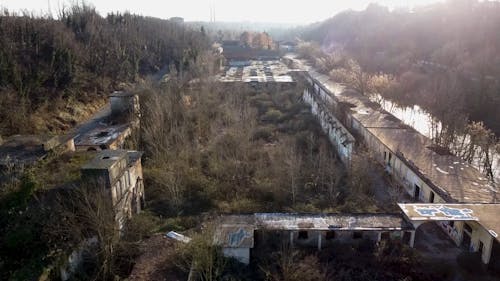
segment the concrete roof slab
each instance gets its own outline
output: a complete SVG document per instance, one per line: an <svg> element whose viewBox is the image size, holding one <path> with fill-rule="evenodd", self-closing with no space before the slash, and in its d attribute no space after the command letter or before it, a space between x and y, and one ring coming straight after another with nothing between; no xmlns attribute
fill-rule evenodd
<svg viewBox="0 0 500 281"><path fill-rule="evenodd" d="M499 225L500 204L440 204L418 203L413 204L398 204L405 215L412 221L476 221L483 227L496 239L500 241L500 223Z"/></svg>

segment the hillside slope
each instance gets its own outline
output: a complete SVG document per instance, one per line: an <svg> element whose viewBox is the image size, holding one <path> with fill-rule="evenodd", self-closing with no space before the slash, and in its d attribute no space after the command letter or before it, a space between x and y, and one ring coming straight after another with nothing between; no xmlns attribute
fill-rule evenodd
<svg viewBox="0 0 500 281"><path fill-rule="evenodd" d="M500 34L497 29L500 24L500 2L480 2L472 0L446 2L418 8L412 11L402 9L391 11L384 7L373 4L362 12L348 11L339 14L321 23L312 26L302 33L302 39L319 42L326 51L342 50L358 61L365 71L372 73L387 73L395 77L395 81L401 85L389 93L385 96L403 105L418 104L439 118L444 119L452 115L449 119L457 119L456 115L448 112L451 108L470 121L481 121L498 135L500 134L500 114L496 113L500 105ZM416 71L415 66L425 66Z"/></svg>
<svg viewBox="0 0 500 281"><path fill-rule="evenodd" d="M208 45L208 40L202 33L168 21L128 14L111 14L104 17L98 14L94 8L84 5L70 7L62 11L57 19L11 14L5 10L0 12L0 135L5 136L20 133L42 133L63 131L86 116L104 103L104 98L110 91L122 88L146 75L156 72L162 68L169 65L179 71L188 68Z"/></svg>

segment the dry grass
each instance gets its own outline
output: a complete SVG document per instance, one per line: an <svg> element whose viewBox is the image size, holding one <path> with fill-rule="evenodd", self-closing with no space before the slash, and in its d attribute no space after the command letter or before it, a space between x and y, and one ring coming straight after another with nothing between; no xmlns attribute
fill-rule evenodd
<svg viewBox="0 0 500 281"><path fill-rule="evenodd" d="M36 175L36 179L39 189L50 189L63 186L64 185L74 183L80 180L81 175L80 171L81 167L95 156L95 153L83 151L85 152L71 152L65 153L59 156L51 157L41 162L34 167L33 170L34 175Z"/></svg>

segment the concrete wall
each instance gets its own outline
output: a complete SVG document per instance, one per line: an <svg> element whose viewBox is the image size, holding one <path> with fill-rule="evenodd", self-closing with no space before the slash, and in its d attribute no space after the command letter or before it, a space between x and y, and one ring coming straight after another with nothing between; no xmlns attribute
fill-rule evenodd
<svg viewBox="0 0 500 281"><path fill-rule="evenodd" d="M432 193L434 193L434 198L433 202L446 202L439 195L432 191L428 184L415 173L396 153L390 150L377 138L361 125L362 124L348 113L345 120L354 132L361 137L366 144L376 160L381 164L385 166L387 171L398 181L411 196L413 196L417 185L420 189L419 195L416 199L423 202L429 202ZM327 116L338 122L339 120L332 114L321 112L318 98L330 105L332 109L336 108L336 102L325 90L325 89L316 83L307 75L306 80L312 85L315 92L311 93L307 88L304 93L304 101L312 106L313 113L320 118L321 125L325 131L330 137L332 142L338 149L342 158L352 154L352 145L344 149L339 144L338 134L334 134L330 136L332 130L328 126ZM342 126L342 129L352 136L349 131ZM389 154L392 156L389 162ZM341 112L336 112L338 116Z"/></svg>
<svg viewBox="0 0 500 281"><path fill-rule="evenodd" d="M365 129L361 127L360 131L370 150L376 154L374 158L386 167L386 171L388 171L406 191L410 196L414 197L418 185L419 191L418 197L415 200L428 203L444 203L447 201L438 194L415 172L407 165L406 161L402 160L399 156L389 149L379 140L372 135ZM479 250L480 241L483 245L482 258L483 263L488 263L491 255L491 251L493 243L493 237L481 226L476 222L467 222L472 227L471 240L471 246L470 250L475 252ZM451 226L449 222L437 222L437 224L450 238L458 247L463 243L464 227L464 222L457 221ZM388 157L390 152L392 156L390 163ZM384 151L386 157L384 158Z"/></svg>
<svg viewBox="0 0 500 281"><path fill-rule="evenodd" d="M374 158L381 164L385 166L386 170L400 185L408 194L416 200L422 202L430 202L432 195L434 196L432 203L445 203L446 201L435 192L433 190L427 183L412 170L413 168L408 166L406 162L399 157L396 153L392 151L377 138L370 133L366 128L359 126L358 128L360 136L362 136L370 151L372 151ZM453 227L447 223L438 223L445 233L447 233L457 246L461 244L462 239L461 234L461 228L462 224L459 222L455 223ZM417 199L414 197L417 186L419 190ZM389 162L389 153L391 155L391 159Z"/></svg>
<svg viewBox="0 0 500 281"><path fill-rule="evenodd" d="M136 114L139 110L139 103L138 96L136 95L124 95L120 96L116 95L118 96L111 96L110 99L110 103L111 111L113 115L118 115L126 113Z"/></svg>
<svg viewBox="0 0 500 281"><path fill-rule="evenodd" d="M329 112L328 108L325 108L325 105L320 102L320 98L306 88L303 94L303 98L304 102L311 106L311 111L313 115L317 117L324 132L328 137L331 143L335 148L342 162L348 166L350 165L353 149L353 137L335 116Z"/></svg>
<svg viewBox="0 0 500 281"><path fill-rule="evenodd" d="M121 229L125 220L131 218L133 214L139 213L141 210L141 206L145 199L144 192L142 169L141 161L139 160L131 167L126 169L116 181L112 188L112 195L113 205L117 213L116 216Z"/></svg>
<svg viewBox="0 0 500 281"><path fill-rule="evenodd" d="M116 150L119 149L123 148L124 144L126 140L132 133L132 129L133 128L129 127L122 132L118 135L114 141L110 143L108 149Z"/></svg>
<svg viewBox="0 0 500 281"><path fill-rule="evenodd" d="M376 160L385 167L387 172L391 174L410 196L414 197L418 188L419 192L415 200L423 202L436 203L444 203L447 201L437 194L414 170L414 167L410 167L405 160L401 158L397 153L391 150L365 128L352 115L347 114L345 121L356 134L361 136ZM493 242L493 237L485 229L475 222L469 222L472 228L471 239L471 251L478 251L481 243L482 245L482 261L487 264L490 258ZM337 108L336 103L328 93L308 76L305 78L313 86L315 93L310 93L306 88L304 95L304 100L313 107L313 113L323 120L324 116L318 113L317 105L318 101L314 100L314 94L318 96L324 101L332 105L332 109ZM446 222L436 222L443 230L455 243L458 246L462 244L464 232L463 222L455 222L453 226ZM341 158L352 153L352 147L347 151L339 150ZM333 134L330 138L333 144L338 148L338 141ZM321 121L323 129L329 134L329 129L324 125L325 121Z"/></svg>
<svg viewBox="0 0 500 281"><path fill-rule="evenodd" d="M248 265L250 262L250 248L223 248L223 255L226 257L231 257L236 259L242 263Z"/></svg>
<svg viewBox="0 0 500 281"><path fill-rule="evenodd" d="M471 221L467 222L454 223L459 225L458 237L460 238L460 243L463 244L464 240L464 236L470 236L470 244L469 251L476 252L480 250L480 244L482 244L482 253L481 258L484 263L489 263L490 258L493 244L493 238L491 234L475 221ZM466 224L473 230L470 233L464 226Z"/></svg>
<svg viewBox="0 0 500 281"><path fill-rule="evenodd" d="M297 245L312 246L317 246L319 241L321 235L321 242L323 246L325 246L334 241L347 243L352 242L357 240L366 239L371 240L377 243L379 235L377 231L348 231L346 230L338 231L332 230L334 231L307 231L307 239L300 238L299 231L295 231L291 232L293 236L293 243ZM356 232L362 236L355 238L353 236L355 232ZM334 237L327 239L328 234L333 234Z"/></svg>
<svg viewBox="0 0 500 281"><path fill-rule="evenodd" d="M320 231L314 230L304 230L304 231L288 231L288 235L293 244L297 246L302 246L323 248L338 242L345 243L356 243L365 240L370 240L375 243L381 240L383 236L393 239L402 239L404 231L394 231L386 230L388 231L380 230L382 231L370 230L368 231L342 230ZM303 237L304 232L307 233L307 238ZM287 235L283 235L284 238ZM321 245L319 244L321 239Z"/></svg>

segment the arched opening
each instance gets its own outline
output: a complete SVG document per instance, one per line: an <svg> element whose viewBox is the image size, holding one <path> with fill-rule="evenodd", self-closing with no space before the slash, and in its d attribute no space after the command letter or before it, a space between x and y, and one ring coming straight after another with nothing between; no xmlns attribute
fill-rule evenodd
<svg viewBox="0 0 500 281"><path fill-rule="evenodd" d="M97 150L93 147L90 147L86 150L89 151L95 151Z"/></svg>
<svg viewBox="0 0 500 281"><path fill-rule="evenodd" d="M456 241L459 241L460 235L456 228L456 223L448 221L420 221L413 223L415 227L414 248L421 254L432 258L453 257L457 257L463 250L457 246Z"/></svg>

